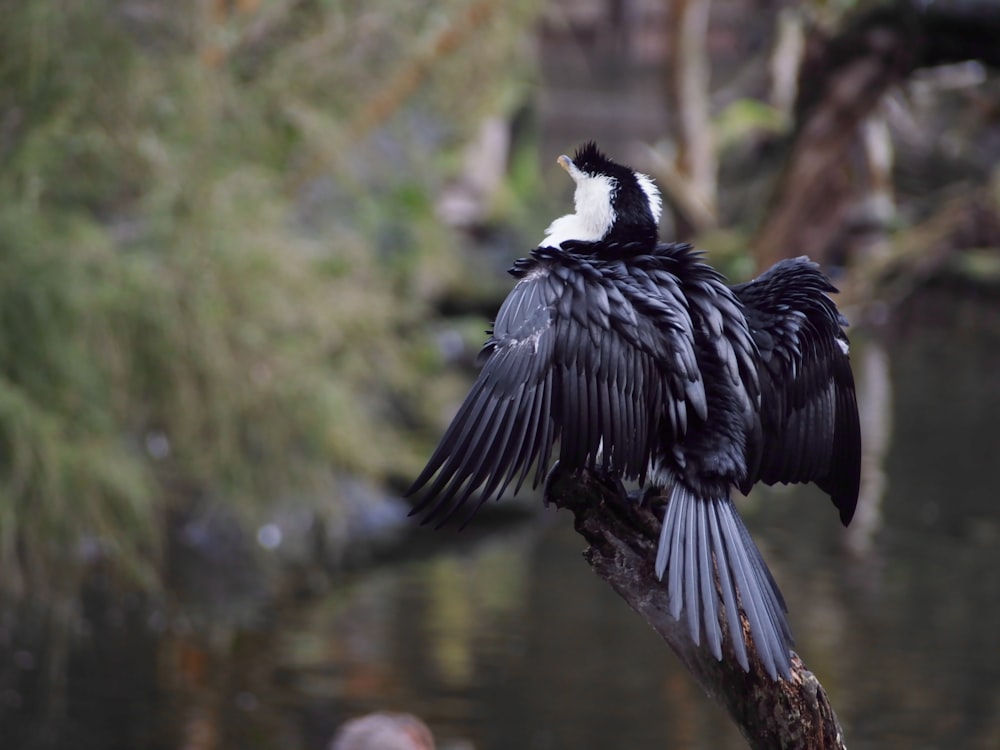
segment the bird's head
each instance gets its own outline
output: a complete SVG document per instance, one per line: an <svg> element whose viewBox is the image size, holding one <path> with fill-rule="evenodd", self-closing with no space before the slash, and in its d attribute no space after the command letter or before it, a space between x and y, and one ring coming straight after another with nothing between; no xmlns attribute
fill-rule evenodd
<svg viewBox="0 0 1000 750"><path fill-rule="evenodd" d="M543 245L556 246L567 240L633 242L655 242L662 205L659 190L649 177L611 160L601 152L593 142L588 142L576 151L572 158L562 154L557 161L568 173L575 182L575 213L561 217L548 227Z"/></svg>

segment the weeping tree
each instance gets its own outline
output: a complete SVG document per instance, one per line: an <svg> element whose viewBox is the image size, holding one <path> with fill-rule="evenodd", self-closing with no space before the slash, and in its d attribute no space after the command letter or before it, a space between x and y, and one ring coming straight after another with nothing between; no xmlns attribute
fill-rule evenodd
<svg viewBox="0 0 1000 750"><path fill-rule="evenodd" d="M532 4L446 3L349 6L318 2L174 2L4 3L0 42L0 588L39 591L48 585L72 589L76 573L96 556L154 582L164 514L201 496L235 513L290 494L313 496L336 514L336 498L328 498L331 470L378 480L417 461L413 448L392 427L402 418L391 404L433 403L444 396L418 398L414 373L434 370L439 357L431 332L415 325L460 276L456 242L434 215L433 195L451 171L457 149L484 116L501 108L513 81L506 62L518 55Z"/></svg>

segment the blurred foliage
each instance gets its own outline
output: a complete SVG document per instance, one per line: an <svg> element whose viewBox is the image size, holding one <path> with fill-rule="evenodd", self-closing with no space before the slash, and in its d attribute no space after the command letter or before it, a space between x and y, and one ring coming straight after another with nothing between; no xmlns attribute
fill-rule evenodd
<svg viewBox="0 0 1000 750"><path fill-rule="evenodd" d="M421 393L413 374L438 370L443 354L416 322L462 274L453 236L434 216L434 195L455 165L460 145L483 115L514 106L520 93L517 75L534 3L410 2L97 0L86 3L0 1L0 421L0 585L17 588L47 580L70 583L78 562L94 552L148 574L156 557L168 488L209 495L238 506L294 490L318 492L330 468L378 477L414 466L416 459L389 424L419 422L443 404L443 395ZM409 414L406 405L417 401L426 412Z"/></svg>

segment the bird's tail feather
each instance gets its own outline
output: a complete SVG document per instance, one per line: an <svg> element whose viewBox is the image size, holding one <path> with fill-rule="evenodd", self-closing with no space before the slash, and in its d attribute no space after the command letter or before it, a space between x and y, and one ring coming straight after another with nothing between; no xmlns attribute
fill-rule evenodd
<svg viewBox="0 0 1000 750"><path fill-rule="evenodd" d="M658 578L666 580L670 615L679 620L684 613L693 642L700 645L704 634L706 646L717 659L722 659L721 603L735 655L743 670L750 670L738 606L746 616L758 656L769 676L790 678L790 649L793 642L785 614L785 602L771 574L729 497L705 499L697 496L679 483L675 483L664 515L655 567Z"/></svg>

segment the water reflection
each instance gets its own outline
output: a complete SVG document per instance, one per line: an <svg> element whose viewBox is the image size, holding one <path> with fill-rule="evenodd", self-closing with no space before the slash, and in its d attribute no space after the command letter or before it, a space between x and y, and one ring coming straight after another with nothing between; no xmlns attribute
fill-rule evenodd
<svg viewBox="0 0 1000 750"><path fill-rule="evenodd" d="M728 719L701 694L653 632L591 573L579 555L582 545L565 514L548 514L470 543L468 534L428 531L438 551L334 579L324 594L303 597L291 592L263 600L251 589L241 601L157 603L111 596L111 587L94 586L74 617L4 612L0 625L0 748L323 748L340 721L376 709L414 712L429 722L442 748L488 750L564 748L745 748ZM891 415L892 426L875 421L867 430L871 449L867 498L882 494L882 505L858 537L846 537L827 498L811 489L761 491L740 505L789 602L799 651L827 687L853 748L994 748L1000 746L1000 539L994 470L1000 455L1000 332L998 323L979 311L962 326L924 314L911 320L886 349L859 346L855 356L866 416Z"/></svg>
<svg viewBox="0 0 1000 750"><path fill-rule="evenodd" d="M723 724L718 732L720 715L704 701L655 636L603 583L591 574L580 556L582 544L569 526L569 518L547 518L513 533L496 536L463 554L446 553L425 561L371 575L332 598L304 607L294 622L287 623L279 651L284 665L316 703L325 701L343 717L377 708L404 709L423 715L445 747L464 741L478 748L641 747L686 735L706 741L705 747L741 747L738 737Z"/></svg>

